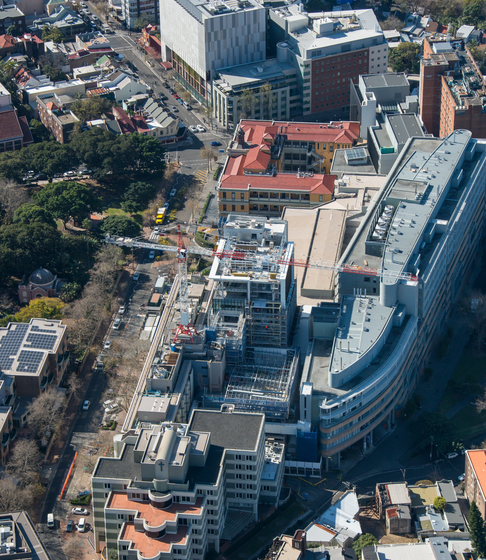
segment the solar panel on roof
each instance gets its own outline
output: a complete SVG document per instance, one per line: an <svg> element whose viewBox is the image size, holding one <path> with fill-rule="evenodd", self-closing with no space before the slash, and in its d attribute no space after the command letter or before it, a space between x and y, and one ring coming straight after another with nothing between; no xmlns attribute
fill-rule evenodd
<svg viewBox="0 0 486 560"><path fill-rule="evenodd" d="M359 159L363 159L367 157L366 149L362 148L353 148L351 149L346 150L346 156L348 161Z"/></svg>

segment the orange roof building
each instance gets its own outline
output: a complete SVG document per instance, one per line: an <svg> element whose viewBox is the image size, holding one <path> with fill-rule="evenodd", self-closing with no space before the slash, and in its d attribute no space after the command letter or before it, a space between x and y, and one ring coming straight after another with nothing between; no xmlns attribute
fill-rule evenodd
<svg viewBox="0 0 486 560"><path fill-rule="evenodd" d="M332 200L336 176L328 175L331 165L335 149L351 148L358 139L360 127L358 122L320 123L306 123L242 120L236 130L233 140L228 148L228 158L218 188L219 214L225 216L232 212L273 216L280 215L286 206L312 207Z"/></svg>
<svg viewBox="0 0 486 560"><path fill-rule="evenodd" d="M465 497L471 502L475 501L484 520L486 513L486 450L481 449L466 451L465 471L464 490Z"/></svg>

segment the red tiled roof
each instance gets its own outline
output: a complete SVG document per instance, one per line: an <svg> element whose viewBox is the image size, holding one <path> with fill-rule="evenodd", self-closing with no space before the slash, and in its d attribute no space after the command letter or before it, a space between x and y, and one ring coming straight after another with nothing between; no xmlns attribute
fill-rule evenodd
<svg viewBox="0 0 486 560"><path fill-rule="evenodd" d="M118 107L114 107L112 110L114 116L118 123L123 134L129 134L134 132L138 132L142 133L147 132L149 128L144 117L139 115L139 116L130 117L122 108Z"/></svg>
<svg viewBox="0 0 486 560"><path fill-rule="evenodd" d="M57 105L53 102L48 102L46 105L46 106L49 110L53 110L58 109Z"/></svg>
<svg viewBox="0 0 486 560"><path fill-rule="evenodd" d="M25 116L21 116L20 118L19 116L19 123L23 133L23 142L24 146L33 142L33 138L28 124L27 119Z"/></svg>
<svg viewBox="0 0 486 560"><path fill-rule="evenodd" d="M334 184L337 177L334 175L324 175L316 174L311 177L299 177L295 174L277 174L276 176L262 175L253 175L237 176L233 175L223 178L221 185L221 189L228 190L242 190L259 189L285 191L298 191L317 194L332 194L334 191Z"/></svg>
<svg viewBox="0 0 486 560"><path fill-rule="evenodd" d="M0 35L0 48L14 48L15 46L14 40L13 36L6 34L2 35Z"/></svg>
<svg viewBox="0 0 486 560"><path fill-rule="evenodd" d="M104 93L109 93L110 90L105 88L95 88L93 89L87 90L86 93L87 96L100 95Z"/></svg>
<svg viewBox="0 0 486 560"><path fill-rule="evenodd" d="M470 461L475 475L477 479L482 492L483 496L486 495L486 450L482 449L475 450L469 450L466 452L468 457Z"/></svg>
<svg viewBox="0 0 486 560"><path fill-rule="evenodd" d="M5 141L12 138L18 138L23 136L22 129L18 119L16 109L0 112L0 141Z"/></svg>

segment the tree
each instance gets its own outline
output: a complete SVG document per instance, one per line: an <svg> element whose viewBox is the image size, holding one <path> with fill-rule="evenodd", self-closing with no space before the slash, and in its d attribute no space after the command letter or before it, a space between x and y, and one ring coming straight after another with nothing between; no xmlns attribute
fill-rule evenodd
<svg viewBox="0 0 486 560"><path fill-rule="evenodd" d="M378 544L378 540L370 533L365 533L360 536L353 544L353 548L357 556L361 559L362 553L362 549L368 546L372 546Z"/></svg>
<svg viewBox="0 0 486 560"><path fill-rule="evenodd" d="M61 292L61 301L68 302L72 301L78 297L81 291L81 285L76 282L67 282L62 285Z"/></svg>
<svg viewBox="0 0 486 560"><path fill-rule="evenodd" d="M67 380L67 391L68 395L72 396L75 400L81 395L83 387L84 387L82 382L78 375L71 373Z"/></svg>
<svg viewBox="0 0 486 560"><path fill-rule="evenodd" d="M7 471L14 477L19 480L19 485L23 487L28 485L37 478L37 473L39 466L42 462L40 453L37 444L34 440L21 439L16 441L7 463Z"/></svg>
<svg viewBox="0 0 486 560"><path fill-rule="evenodd" d="M261 101L262 108L262 112L265 116L263 118L267 117L268 119L272 119L273 112L274 106L276 100L276 96L272 92L272 88L271 84L267 81L264 85L260 87Z"/></svg>
<svg viewBox="0 0 486 560"><path fill-rule="evenodd" d="M446 500L444 497L438 496L434 499L433 505L434 509L439 512L442 512L445 508L446 504Z"/></svg>
<svg viewBox="0 0 486 560"><path fill-rule="evenodd" d="M33 493L30 487L24 488L18 488L16 484L10 479L2 478L4 479L0 479L0 513L7 513L25 510L29 510L33 501Z"/></svg>
<svg viewBox="0 0 486 560"><path fill-rule="evenodd" d="M380 21L380 25L383 31L384 30L392 30L397 29L398 31L402 29L404 26L404 22L397 17L393 15L394 16L389 16L386 20L382 21Z"/></svg>
<svg viewBox="0 0 486 560"><path fill-rule="evenodd" d="M66 144L61 144L53 140L51 141L33 144L19 152L23 169L46 174L52 179L56 174L60 174L71 169L78 164L77 156L70 146Z"/></svg>
<svg viewBox="0 0 486 560"><path fill-rule="evenodd" d="M55 183L51 183L47 185L35 195L36 202L50 212L54 217L62 220L64 224L72 217L75 220L81 222L88 214L90 210L97 210L101 208L101 200L95 197L91 190L87 187L81 184L71 181L62 181Z"/></svg>
<svg viewBox="0 0 486 560"><path fill-rule="evenodd" d="M30 120L29 126L35 143L36 142L42 142L47 141L52 139L51 135L49 131L40 120L34 118Z"/></svg>
<svg viewBox="0 0 486 560"><path fill-rule="evenodd" d="M114 215L104 219L100 227L101 233L124 237L135 237L139 235L140 231L140 226L132 219L126 216L120 215Z"/></svg>
<svg viewBox="0 0 486 560"><path fill-rule="evenodd" d="M49 388L38 396L29 404L27 408L29 416L29 423L34 429L36 433L43 440L47 440L53 434L58 434L63 421L66 403L66 399L64 395L56 390Z"/></svg>
<svg viewBox="0 0 486 560"><path fill-rule="evenodd" d="M3 224L10 224L14 218L16 212L24 205L30 201L30 198L27 191L19 186L15 181L9 179L0 180L0 217Z"/></svg>
<svg viewBox="0 0 486 560"><path fill-rule="evenodd" d="M472 545L474 550L479 557L484 557L486 554L486 541L485 524L480 512L474 500L472 501L469 508L468 521L469 529Z"/></svg>
<svg viewBox="0 0 486 560"><path fill-rule="evenodd" d="M18 37L20 34L19 30L15 24L11 24L7 29L7 35L12 35L10 36Z"/></svg>
<svg viewBox="0 0 486 560"><path fill-rule="evenodd" d="M394 72L403 72L407 71L410 73L418 73L420 65L418 56L421 48L418 44L409 42L399 43L397 47L390 49L389 62Z"/></svg>
<svg viewBox="0 0 486 560"><path fill-rule="evenodd" d="M422 447L426 447L434 444L440 452L445 452L449 447L453 439L453 435L454 425L451 420L439 413L435 412L423 412L411 426L411 430Z"/></svg>
<svg viewBox="0 0 486 560"><path fill-rule="evenodd" d="M191 103L190 102L192 98L191 93L187 91L183 91L181 95L182 99L187 103Z"/></svg>
<svg viewBox="0 0 486 560"><path fill-rule="evenodd" d="M144 15L135 20L134 25L133 27L136 32L139 32L144 28L150 23L148 17Z"/></svg>
<svg viewBox="0 0 486 560"><path fill-rule="evenodd" d="M131 183L125 191L123 195L124 201L130 203L132 209L129 210L122 205L125 211L136 212L146 206L154 197L156 193L156 187L150 183L144 182L137 182L135 183Z"/></svg>
<svg viewBox="0 0 486 560"><path fill-rule="evenodd" d="M50 80L54 81L61 81L66 79L66 74L63 72L62 67L65 60L64 55L60 56L57 54L52 53L48 53L40 56L38 60L42 71Z"/></svg>
<svg viewBox="0 0 486 560"><path fill-rule="evenodd" d="M25 203L15 210L13 216L12 223L17 224L25 224L40 223L45 224L56 229L56 223L52 215L49 211L42 207L32 203Z"/></svg>
<svg viewBox="0 0 486 560"><path fill-rule="evenodd" d="M15 314L15 321L20 322L27 323L33 318L58 319L62 319L62 309L67 305L58 298L41 297L31 300L27 306L22 308L19 312Z"/></svg>
<svg viewBox="0 0 486 560"><path fill-rule="evenodd" d="M486 52L485 48L480 46L474 42L469 43L468 47L474 59L478 65L480 69L484 72L485 67L486 67L485 63L486 59Z"/></svg>
<svg viewBox="0 0 486 560"><path fill-rule="evenodd" d="M25 173L29 170L27 163L23 158L22 150L18 151L0 153L0 177L13 180L15 182L20 182Z"/></svg>
<svg viewBox="0 0 486 560"><path fill-rule="evenodd" d="M120 137L121 141L125 138L129 140L127 148L132 158L132 164L136 170L152 174L163 171L165 167L165 150L157 138L137 133L135 133L128 136Z"/></svg>
<svg viewBox="0 0 486 560"><path fill-rule="evenodd" d="M213 149L209 147L204 147L200 149L200 157L203 161L207 159L208 165L208 171L212 170L211 169L211 160L216 159L216 155Z"/></svg>
<svg viewBox="0 0 486 560"><path fill-rule="evenodd" d="M42 34L42 39L44 42L48 41L52 41L55 43L59 43L64 42L64 36L62 32L59 28L50 25L46 25L43 29Z"/></svg>
<svg viewBox="0 0 486 560"><path fill-rule="evenodd" d="M254 92L248 88L243 88L240 98L241 99L240 110L244 118L251 117L253 107L254 107L256 99Z"/></svg>
<svg viewBox="0 0 486 560"><path fill-rule="evenodd" d="M114 104L114 101L101 97L93 96L88 98L76 100L71 107L71 109L75 115L79 118L82 123L92 120L100 118L103 114L111 112L111 110Z"/></svg>

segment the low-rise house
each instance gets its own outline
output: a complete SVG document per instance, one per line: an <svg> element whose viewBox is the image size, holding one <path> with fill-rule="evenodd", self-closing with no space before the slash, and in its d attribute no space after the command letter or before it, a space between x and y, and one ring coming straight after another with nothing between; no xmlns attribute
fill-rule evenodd
<svg viewBox="0 0 486 560"><path fill-rule="evenodd" d="M11 25L15 25L21 35L27 31L26 26L25 15L15 4L11 5L5 5L3 4L0 8L0 35L6 34L8 29Z"/></svg>
<svg viewBox="0 0 486 560"><path fill-rule="evenodd" d="M42 29L47 25L52 26L60 30L66 40L71 40L75 38L75 36L86 29L86 24L82 18L74 11L70 8L64 5L58 5L51 14L45 17L34 20L34 24L29 29L33 32L42 34Z"/></svg>
<svg viewBox="0 0 486 560"><path fill-rule="evenodd" d="M385 544L379 544L363 548L362 551L362 560L407 560L411 559L430 560L436 560L439 558L442 560L471 560L477 558L473 553L471 541L468 538L464 539L452 535L447 538L442 536L430 537L423 542L409 543Z"/></svg>
<svg viewBox="0 0 486 560"><path fill-rule="evenodd" d="M59 143L68 143L75 124L80 121L73 112L66 108L59 96L54 93L49 93L37 96L37 107L39 118L44 125L53 135Z"/></svg>
<svg viewBox="0 0 486 560"><path fill-rule="evenodd" d="M148 126L150 130L149 135L154 136L160 139L161 143L167 144L176 142L182 138L186 128L181 128L180 119L174 115L170 114L167 110L163 109L157 102L150 98L146 100L146 101L141 110L146 119Z"/></svg>

